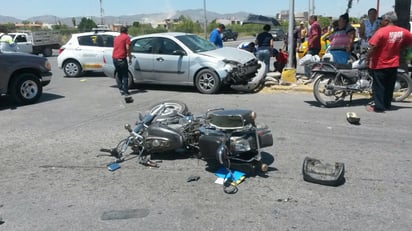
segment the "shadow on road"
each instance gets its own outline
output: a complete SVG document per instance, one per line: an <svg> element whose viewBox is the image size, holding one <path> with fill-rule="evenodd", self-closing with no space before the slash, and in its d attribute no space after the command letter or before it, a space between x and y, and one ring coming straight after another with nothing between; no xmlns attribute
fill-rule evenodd
<svg viewBox="0 0 412 231"><path fill-rule="evenodd" d="M14 110L20 107L31 106L29 105L18 105L14 102L10 96L2 96L4 97L0 97L0 110L4 110L9 109ZM59 99L64 98L64 96L48 93L43 93L38 102L34 103L37 104Z"/></svg>

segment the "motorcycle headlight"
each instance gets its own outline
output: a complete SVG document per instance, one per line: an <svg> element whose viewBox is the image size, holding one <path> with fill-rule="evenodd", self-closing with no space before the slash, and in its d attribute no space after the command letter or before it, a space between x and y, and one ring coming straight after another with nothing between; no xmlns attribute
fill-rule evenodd
<svg viewBox="0 0 412 231"><path fill-rule="evenodd" d="M231 152L235 153L236 152L246 152L251 150L251 147L248 139L244 139L243 137L231 137L230 140L230 146Z"/></svg>

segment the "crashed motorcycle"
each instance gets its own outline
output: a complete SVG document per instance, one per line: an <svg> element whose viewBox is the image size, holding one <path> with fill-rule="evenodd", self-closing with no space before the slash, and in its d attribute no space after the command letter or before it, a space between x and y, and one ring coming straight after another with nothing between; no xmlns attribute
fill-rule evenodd
<svg viewBox="0 0 412 231"><path fill-rule="evenodd" d="M236 109L229 110L221 108L208 110L204 115L196 116L189 112L186 104L179 101L165 101L152 106L150 110L144 115L140 114L139 119L133 128L130 124L126 124L125 128L129 133L128 137L120 141L116 147L109 149L100 149L104 152L109 152L116 158L116 162L120 162L124 161L126 156L133 154L138 155L139 162L142 164L156 167L157 163L153 162L150 158L151 155L161 153L169 155L176 155L183 152L194 155L206 161L209 165L214 166L216 163L224 166L228 169L236 169L241 170L248 174L255 174L260 172L266 172L268 168L267 164L262 162L261 149L273 145L273 138L271 132L266 125L258 125L255 123L256 113L250 110Z"/></svg>
<svg viewBox="0 0 412 231"><path fill-rule="evenodd" d="M311 71L314 78L313 91L315 99L322 105L326 107L332 107L340 105L344 103L347 96L349 96L351 102L354 93L367 93L372 94L373 77L369 73L368 68L365 64L364 57L350 64L338 64L322 61L313 65ZM397 102L405 100L411 93L412 89L412 80L404 70L398 69L393 101Z"/></svg>

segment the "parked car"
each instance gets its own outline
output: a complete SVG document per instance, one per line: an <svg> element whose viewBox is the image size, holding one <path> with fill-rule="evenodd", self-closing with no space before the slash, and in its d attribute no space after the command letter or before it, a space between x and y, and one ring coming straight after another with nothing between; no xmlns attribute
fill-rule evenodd
<svg viewBox="0 0 412 231"><path fill-rule="evenodd" d="M10 95L17 104L31 104L37 102L41 96L43 91L43 87L49 84L52 78L51 65L47 58L29 54L18 52L0 52L0 95Z"/></svg>
<svg viewBox="0 0 412 231"><path fill-rule="evenodd" d="M208 41L196 35L177 32L175 33L161 33L144 35L132 38L131 44L132 62L129 66L129 84L132 85L138 83L159 84L180 85L195 86L199 92L210 94L216 93L225 85L233 85L242 84L247 85L250 80L256 76L261 67L261 65L253 54L244 50L231 47L218 48ZM111 54L105 51L104 60L105 64L103 70L106 75L114 78L117 74L111 59Z"/></svg>
<svg viewBox="0 0 412 231"><path fill-rule="evenodd" d="M320 52L319 53L319 57L321 57L325 54L330 42L329 42L328 38L331 33L332 32L330 32L322 35L320 40L321 46ZM299 49L297 50L297 54L299 59L303 58L307 53L309 49L307 40L306 42L305 40L302 44L301 42Z"/></svg>
<svg viewBox="0 0 412 231"><path fill-rule="evenodd" d="M284 40L285 36L285 32L281 29L280 28L278 29L273 29L268 32L271 33L273 37L274 40L276 41L280 41Z"/></svg>
<svg viewBox="0 0 412 231"><path fill-rule="evenodd" d="M238 36L238 32L234 32L230 29L225 29L222 33L222 39L223 41L227 41L229 39L233 39L234 41L237 40Z"/></svg>
<svg viewBox="0 0 412 231"><path fill-rule="evenodd" d="M97 71L101 72L103 67L103 51L112 52L114 37L118 36L119 32L105 31L97 31L92 32L78 33L72 35L71 39L59 49L59 54L57 58L57 63L59 68L63 69L66 76L71 77L81 76L84 71Z"/></svg>

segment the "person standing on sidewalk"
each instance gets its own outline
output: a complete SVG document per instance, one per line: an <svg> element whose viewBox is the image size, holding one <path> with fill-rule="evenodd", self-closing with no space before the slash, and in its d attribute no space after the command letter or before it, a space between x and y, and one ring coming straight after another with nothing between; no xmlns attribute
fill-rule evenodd
<svg viewBox="0 0 412 231"><path fill-rule="evenodd" d="M320 40L322 31L320 26L318 22L317 21L317 16L315 15L311 15L309 18L309 24L311 25L308 36L308 54L314 55L318 55L321 49L321 45Z"/></svg>
<svg viewBox="0 0 412 231"><path fill-rule="evenodd" d="M257 50L256 55L258 59L259 60L264 62L266 66L266 73L270 72L269 71L270 59L273 53L273 37L271 33L269 33L271 26L267 24L263 26L263 32L259 33L257 36L256 40Z"/></svg>
<svg viewBox="0 0 412 231"><path fill-rule="evenodd" d="M114 65L116 69L117 75L116 81L121 94L125 96L126 103L130 103L133 102L133 98L129 95L128 82L128 64L131 63L131 56L130 43L131 43L127 27L123 26L120 29L120 35L116 36L114 40L114 44L112 56Z"/></svg>
<svg viewBox="0 0 412 231"><path fill-rule="evenodd" d="M365 61L367 65L369 65L373 79L372 91L373 95L374 105L367 105L367 110L375 112L383 112L390 109L393 96L394 87L396 82L397 69L399 65L401 50L402 49L412 46L412 34L407 30L401 27L396 26L392 23L397 20L397 15L393 12L384 15L380 23L382 25L369 40L369 47Z"/></svg>

